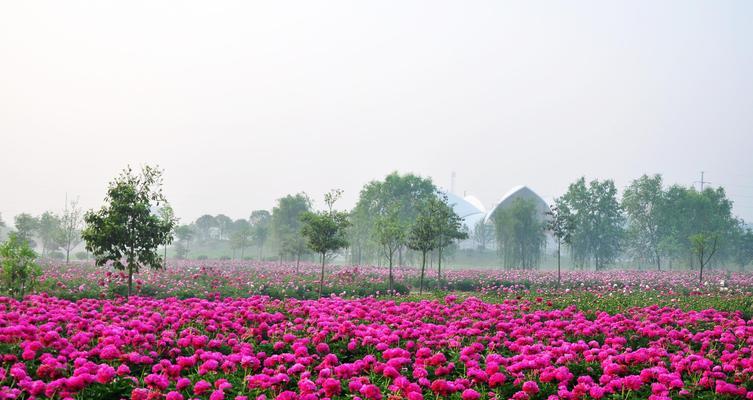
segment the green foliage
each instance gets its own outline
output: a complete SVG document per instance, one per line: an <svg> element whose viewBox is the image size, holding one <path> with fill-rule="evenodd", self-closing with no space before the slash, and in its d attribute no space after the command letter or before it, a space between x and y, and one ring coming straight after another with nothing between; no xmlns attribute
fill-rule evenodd
<svg viewBox="0 0 753 400"><path fill-rule="evenodd" d="M708 188L701 192L691 188L674 185L666 191L666 206L663 211L662 222L665 226L667 234L662 238L661 247L669 255L679 259L689 257L692 263L698 256L696 245L691 238L695 235L700 234L716 237L717 242L716 261L725 261L734 256L738 222L732 217L732 202L726 198L726 194L723 188Z"/></svg>
<svg viewBox="0 0 753 400"><path fill-rule="evenodd" d="M39 227L39 220L30 215L31 214L23 213L15 216L14 223L16 230L17 236L19 240L24 241L29 244L30 247L36 247L36 242L34 242L33 238Z"/></svg>
<svg viewBox="0 0 753 400"><path fill-rule="evenodd" d="M269 211L265 210L256 210L251 213L249 220L251 225L251 235L253 242L259 250L258 259L263 260L263 249L266 242L269 237L271 228L272 217Z"/></svg>
<svg viewBox="0 0 753 400"><path fill-rule="evenodd" d="M661 261L662 257L661 244L667 233L667 225L664 220L667 205L665 193L663 189L662 176L657 174L653 176L644 175L633 181L626 189L623 195L621 205L626 214L628 225L626 236L628 249L635 259L642 262L652 262L656 264L658 270L661 270Z"/></svg>
<svg viewBox="0 0 753 400"><path fill-rule="evenodd" d="M753 262L753 229L744 226L743 222L741 220L738 224L738 229L735 237L736 241L735 246L736 251L735 254L735 261L741 270L743 270L745 266Z"/></svg>
<svg viewBox="0 0 753 400"><path fill-rule="evenodd" d="M716 253L718 249L719 241L719 234L711 232L701 232L690 236L690 240L693 251L697 256L699 261L699 279L701 286L703 283L703 272L705 267Z"/></svg>
<svg viewBox="0 0 753 400"><path fill-rule="evenodd" d="M311 201L305 193L300 193L293 195L288 195L278 200L277 204L273 209L271 219L271 224L272 232L278 244L280 256L294 255L299 258L306 250L306 241L302 234L302 225L301 216L306 212L310 211L311 207Z"/></svg>
<svg viewBox="0 0 753 400"><path fill-rule="evenodd" d="M522 198L516 198L509 207L497 211L494 215L494 224L498 250L503 258L504 266L508 268L519 267L523 269L532 269L538 265L545 243L543 216L538 213L535 202Z"/></svg>
<svg viewBox="0 0 753 400"><path fill-rule="evenodd" d="M218 240L224 240L228 239L227 235L232 228L233 220L227 216L223 214L219 214L213 218L216 222L216 226L218 230Z"/></svg>
<svg viewBox="0 0 753 400"><path fill-rule="evenodd" d="M42 245L42 256L46 256L51 252L60 248L63 240L63 231L61 218L55 214L49 211L42 214L38 220L37 232Z"/></svg>
<svg viewBox="0 0 753 400"><path fill-rule="evenodd" d="M0 245L0 262L2 266L2 281L5 292L12 296L22 297L27 293L32 291L36 284L37 278L41 273L41 268L35 262L37 255L30 247L28 241L23 239L17 233L11 233L7 241Z"/></svg>
<svg viewBox="0 0 753 400"><path fill-rule="evenodd" d="M338 190L325 194L325 201L328 206L329 210L314 213L309 211L304 212L301 216L301 220L303 224L301 232L306 241L307 247L314 252L319 254L321 258L321 273L319 290L320 296L322 291L324 275L324 267L327 255L335 252L348 245L346 234L346 230L349 225L348 214L344 212L335 211L333 208L334 203L340 196L342 192Z"/></svg>
<svg viewBox="0 0 753 400"><path fill-rule="evenodd" d="M393 172L385 177L383 181L373 181L366 184L360 192L359 199L350 216L352 224L349 235L355 254L360 255L364 253L374 256L378 256L382 249L375 232L377 220L390 212L396 213L399 224L407 230L415 221L419 212L416 205L436 196L437 189L430 179L411 174L400 174ZM400 256L404 246L400 246L397 251ZM360 258L353 261L361 264Z"/></svg>
<svg viewBox="0 0 753 400"><path fill-rule="evenodd" d="M243 258L244 252L246 248L250 245L252 232L250 223L246 220L242 219L238 219L233 224L232 233L230 237L230 244L232 249L241 251L240 257Z"/></svg>
<svg viewBox="0 0 753 400"><path fill-rule="evenodd" d="M572 221L573 228L569 245L575 263L582 267L587 266L592 260L596 270L603 269L615 260L619 254L623 231L624 218L621 212L621 208L616 197L617 191L612 180L606 180L602 181L594 180L587 184L584 177L569 186L568 191L554 202L565 220Z"/></svg>
<svg viewBox="0 0 753 400"><path fill-rule="evenodd" d="M134 174L129 166L120 176L111 182L105 199L106 203L99 211L88 211L85 216L86 227L82 234L87 250L93 253L97 266L111 263L117 269L128 271L129 287L128 294L132 292L132 274L138 272L142 265L157 269L163 267L162 258L157 251L158 246L172 242L172 231L175 225L175 220L165 219L153 213L152 209L166 202L161 190L161 171L156 168L145 166L139 175Z"/></svg>
<svg viewBox="0 0 753 400"><path fill-rule="evenodd" d="M468 236L461 229L460 219L446 202L446 198L433 195L418 205L418 213L407 237L407 247L422 254L420 286L420 293L422 293L426 266L426 254L435 249L444 247L454 239L460 239ZM441 277L441 270L438 270L438 277Z"/></svg>
<svg viewBox="0 0 753 400"><path fill-rule="evenodd" d="M215 218L211 215L205 214L200 217L195 221L195 225L198 231L200 240L205 241L210 240L211 228L217 228L218 224Z"/></svg>
<svg viewBox="0 0 753 400"><path fill-rule="evenodd" d="M393 273L393 262L394 256L398 249L405 245L406 239L406 227L401 222L399 218L399 211L398 207L394 206L388 209L385 214L381 215L376 218L374 229L374 235L377 242L380 245L384 255L388 259L389 270L388 283L390 292L392 293L394 280Z"/></svg>

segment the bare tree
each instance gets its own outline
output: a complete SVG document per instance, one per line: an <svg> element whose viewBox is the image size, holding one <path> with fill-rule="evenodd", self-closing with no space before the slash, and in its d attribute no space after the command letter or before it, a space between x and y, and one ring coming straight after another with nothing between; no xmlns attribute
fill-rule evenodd
<svg viewBox="0 0 753 400"><path fill-rule="evenodd" d="M61 221L61 226L62 230L61 235L61 244L66 254L66 264L69 263L71 251L81 242L82 212L78 205L78 200L73 200L67 203Z"/></svg>

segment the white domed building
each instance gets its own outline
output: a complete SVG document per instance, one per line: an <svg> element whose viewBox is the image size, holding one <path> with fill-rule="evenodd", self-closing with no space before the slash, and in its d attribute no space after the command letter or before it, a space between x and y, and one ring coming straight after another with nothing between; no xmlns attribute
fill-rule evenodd
<svg viewBox="0 0 753 400"><path fill-rule="evenodd" d="M459 243L460 248L466 249L475 248L477 244L473 237L473 233L476 227L479 223L483 223L489 230L493 232L494 216L496 212L511 206L516 199L523 199L533 202L537 211L540 215L542 222L547 218L546 214L549 210L549 206L545 200L531 189L525 185L521 185L511 189L506 193L487 211L482 202L472 195L461 197L450 192L444 192L448 199L448 203L454 210L457 215L463 220L463 224L469 234L469 238ZM493 241L490 247L494 247Z"/></svg>

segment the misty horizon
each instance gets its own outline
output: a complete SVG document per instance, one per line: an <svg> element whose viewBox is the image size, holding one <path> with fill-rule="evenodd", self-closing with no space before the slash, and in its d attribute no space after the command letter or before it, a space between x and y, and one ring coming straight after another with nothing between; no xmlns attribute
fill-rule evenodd
<svg viewBox="0 0 753 400"><path fill-rule="evenodd" d="M488 208L513 186L527 185L550 202L579 177L613 179L620 190L643 174L662 173L667 184L694 185L703 170L712 186L724 186L738 216L753 221L753 39L753 3L742 1L696 2L553 3L545 9L526 3L483 2L460 5L443 2L356 4L340 1L324 5L301 2L267 4L225 3L223 8L194 2L69 3L49 2L11 2L0 6L0 72L6 79L0 80L0 177L4 183L0 212L7 224L20 212L35 214L63 208L65 197L78 198L83 209L99 209L108 184L126 165L159 164L165 171L165 195L185 222L206 213L246 218L253 209L270 209L278 197L305 191L321 208L323 193L335 187L346 191L339 208L352 208L363 184L396 171L431 177L437 185L448 189L453 170L457 175L454 191L476 195Z"/></svg>

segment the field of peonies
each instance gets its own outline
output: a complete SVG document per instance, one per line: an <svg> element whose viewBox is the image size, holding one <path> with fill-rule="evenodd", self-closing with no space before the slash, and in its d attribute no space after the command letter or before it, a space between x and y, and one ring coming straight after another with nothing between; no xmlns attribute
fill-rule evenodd
<svg viewBox="0 0 753 400"><path fill-rule="evenodd" d="M710 273L708 283L699 287L691 272L567 272L559 289L552 273L501 271L449 271L438 290L421 298L411 294L359 296L356 292L359 280L376 288L385 278L383 269L372 267L334 267L328 271L329 298L305 300L308 284L314 280L315 266L295 266L206 262L199 266L188 263L139 275L141 295L127 299L113 294L122 282L119 274L85 265L69 268L58 265L47 266L44 279L49 292L27 296L22 300L0 297L0 399L260 399L309 400L331 398L374 400L465 399L696 399L753 398L753 322L751 316L753 276L745 274ZM415 270L399 269L397 279L407 287L414 286ZM259 295L273 288L278 296ZM238 294L229 298L222 290Z"/></svg>

